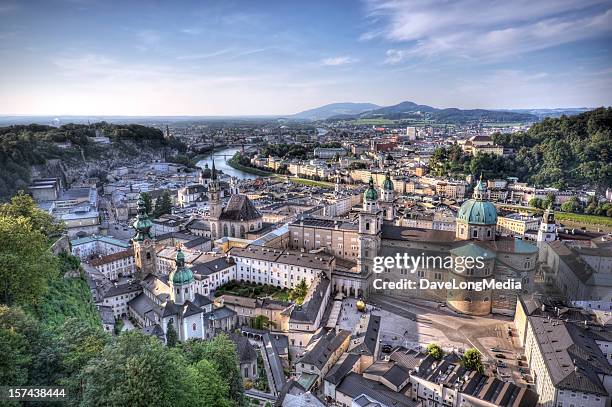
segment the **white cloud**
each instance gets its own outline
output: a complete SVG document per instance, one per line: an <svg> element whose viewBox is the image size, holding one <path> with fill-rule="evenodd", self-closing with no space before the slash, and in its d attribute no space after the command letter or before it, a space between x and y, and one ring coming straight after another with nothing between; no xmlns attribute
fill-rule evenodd
<svg viewBox="0 0 612 407"><path fill-rule="evenodd" d="M332 57L321 60L320 64L324 66L337 66L349 64L356 62L356 59L352 58L348 56L338 56L336 57Z"/></svg>
<svg viewBox="0 0 612 407"><path fill-rule="evenodd" d="M395 46L387 51L387 63L398 63L412 57L427 57L448 56L485 59L517 55L583 39L596 37L612 33L612 9L607 0L558 0L553 2L544 0L497 1L461 0L443 4L421 0L368 0L366 4L367 14L372 23L372 29L361 36L361 40L383 39L399 44L407 44L403 47Z"/></svg>

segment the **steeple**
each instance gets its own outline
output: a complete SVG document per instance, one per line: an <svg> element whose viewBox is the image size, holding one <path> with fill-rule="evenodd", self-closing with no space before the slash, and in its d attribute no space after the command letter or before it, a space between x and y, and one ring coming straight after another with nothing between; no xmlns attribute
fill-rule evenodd
<svg viewBox="0 0 612 407"><path fill-rule="evenodd" d="M538 230L537 241L539 245L544 242L554 241L557 237L557 230L554 212L552 208L552 201L544 212L542 220Z"/></svg>
<svg viewBox="0 0 612 407"><path fill-rule="evenodd" d="M193 300L194 294L193 284L194 278L192 270L185 265L185 256L180 247L179 246L175 260L175 269L169 274L169 282L172 288L171 297L176 304L182 304L187 300Z"/></svg>
<svg viewBox="0 0 612 407"><path fill-rule="evenodd" d="M486 199L486 195L487 189L485 183L484 183L482 174L481 172L480 178L474 190L473 195L473 199L479 200L483 200Z"/></svg>
<svg viewBox="0 0 612 407"><path fill-rule="evenodd" d="M146 239L153 239L153 234L151 230L153 225L147 214L145 201L144 200L143 194L141 194L138 200L138 214L136 219L133 224L133 228L135 229L135 234L132 240L137 241L142 241Z"/></svg>

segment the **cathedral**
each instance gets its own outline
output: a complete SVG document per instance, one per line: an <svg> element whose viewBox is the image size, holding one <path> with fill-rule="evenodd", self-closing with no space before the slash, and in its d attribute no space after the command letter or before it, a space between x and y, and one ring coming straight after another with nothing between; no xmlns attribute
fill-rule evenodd
<svg viewBox="0 0 612 407"><path fill-rule="evenodd" d="M178 190L178 204L182 207L193 205L208 205L209 213L207 223L209 230L206 236L214 240L225 237L246 239L248 234L253 234L262 230L263 226L262 216L247 196L241 194L236 179L231 178L226 192L229 192L229 199L224 208L221 202L225 196L218 179L218 174L213 160L211 169L206 163L205 168L199 171L198 183L186 186Z"/></svg>
<svg viewBox="0 0 612 407"><path fill-rule="evenodd" d="M263 222L261 214L246 195L239 194L238 187L234 184L230 185L231 196L225 207L222 206L221 199L221 193L218 180L217 172L213 162L211 176L211 180L208 185L209 197L209 218L211 238L215 240L223 237L246 238L248 233L255 233L261 230L263 226Z"/></svg>
<svg viewBox="0 0 612 407"><path fill-rule="evenodd" d="M515 307L517 294L526 290L530 285L535 274L538 252L536 245L521 240L496 236L497 212L495 206L486 199L487 193L486 185L482 179L475 186L472 199L466 200L459 209L456 221L456 231L450 231L414 228L395 225L392 221L395 215L393 184L388 173L380 190L376 189L371 178L363 196L363 204L356 223L305 216L290 224L290 244L292 248L310 250L324 249L337 257L336 268L332 274L333 291L364 298L374 294L383 294L400 298L416 298L443 303L458 312L471 315L486 315L492 312L512 314ZM465 270L434 262L412 270L394 267L388 268L381 274L374 273L374 263L376 257L394 257L399 254L417 258L451 258L454 264L460 263L461 258L472 257L485 259L481 268L472 267ZM452 288L390 290L373 288L374 279L380 279L386 283L425 280L436 283L455 282ZM454 286L473 286L486 280L507 281L520 289L498 289L488 288L478 291L454 288ZM437 287L447 287L442 284L433 284Z"/></svg>

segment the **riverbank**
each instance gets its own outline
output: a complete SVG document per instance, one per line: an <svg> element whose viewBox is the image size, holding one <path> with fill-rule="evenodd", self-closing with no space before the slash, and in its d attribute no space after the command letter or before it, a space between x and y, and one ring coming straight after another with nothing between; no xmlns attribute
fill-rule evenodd
<svg viewBox="0 0 612 407"><path fill-rule="evenodd" d="M317 181L301 178L296 178L290 177L289 180L293 183L309 186L320 187L320 188L331 189L335 188L335 184L330 182L321 181Z"/></svg>
<svg viewBox="0 0 612 407"><path fill-rule="evenodd" d="M235 162L232 157L232 159L231 159L227 161L227 165L237 170L256 175L263 177L268 177L276 175L275 173L265 171L255 168L243 165Z"/></svg>

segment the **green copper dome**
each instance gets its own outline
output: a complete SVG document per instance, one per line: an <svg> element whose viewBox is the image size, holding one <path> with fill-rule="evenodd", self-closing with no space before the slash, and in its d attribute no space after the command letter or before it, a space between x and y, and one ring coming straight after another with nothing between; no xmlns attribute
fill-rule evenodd
<svg viewBox="0 0 612 407"><path fill-rule="evenodd" d="M173 284L174 285L182 285L191 283L194 279L193 273L191 269L185 265L185 258L184 254L180 248L177 253L175 262L176 266L175 270L171 272L169 277Z"/></svg>
<svg viewBox="0 0 612 407"><path fill-rule="evenodd" d="M497 213L494 204L486 200L486 187L481 177L474 190L473 198L466 201L461 206L457 216L457 220L465 222L469 224L486 225L495 225L497 222Z"/></svg>
<svg viewBox="0 0 612 407"><path fill-rule="evenodd" d="M364 199L367 201L374 201L378 200L378 193L374 187L374 184L372 176L371 176L369 180L369 186L366 190L364 194Z"/></svg>
<svg viewBox="0 0 612 407"><path fill-rule="evenodd" d="M153 224L149 218L146 209L146 204L141 193L138 203L138 214L136 219L133 224L133 228L135 229L135 235L132 240L141 241L146 238L153 239L153 234L151 230Z"/></svg>
<svg viewBox="0 0 612 407"><path fill-rule="evenodd" d="M383 189L388 191L392 191L394 189L393 184L393 183L391 180L390 174L388 171L386 174L385 180L383 184Z"/></svg>

